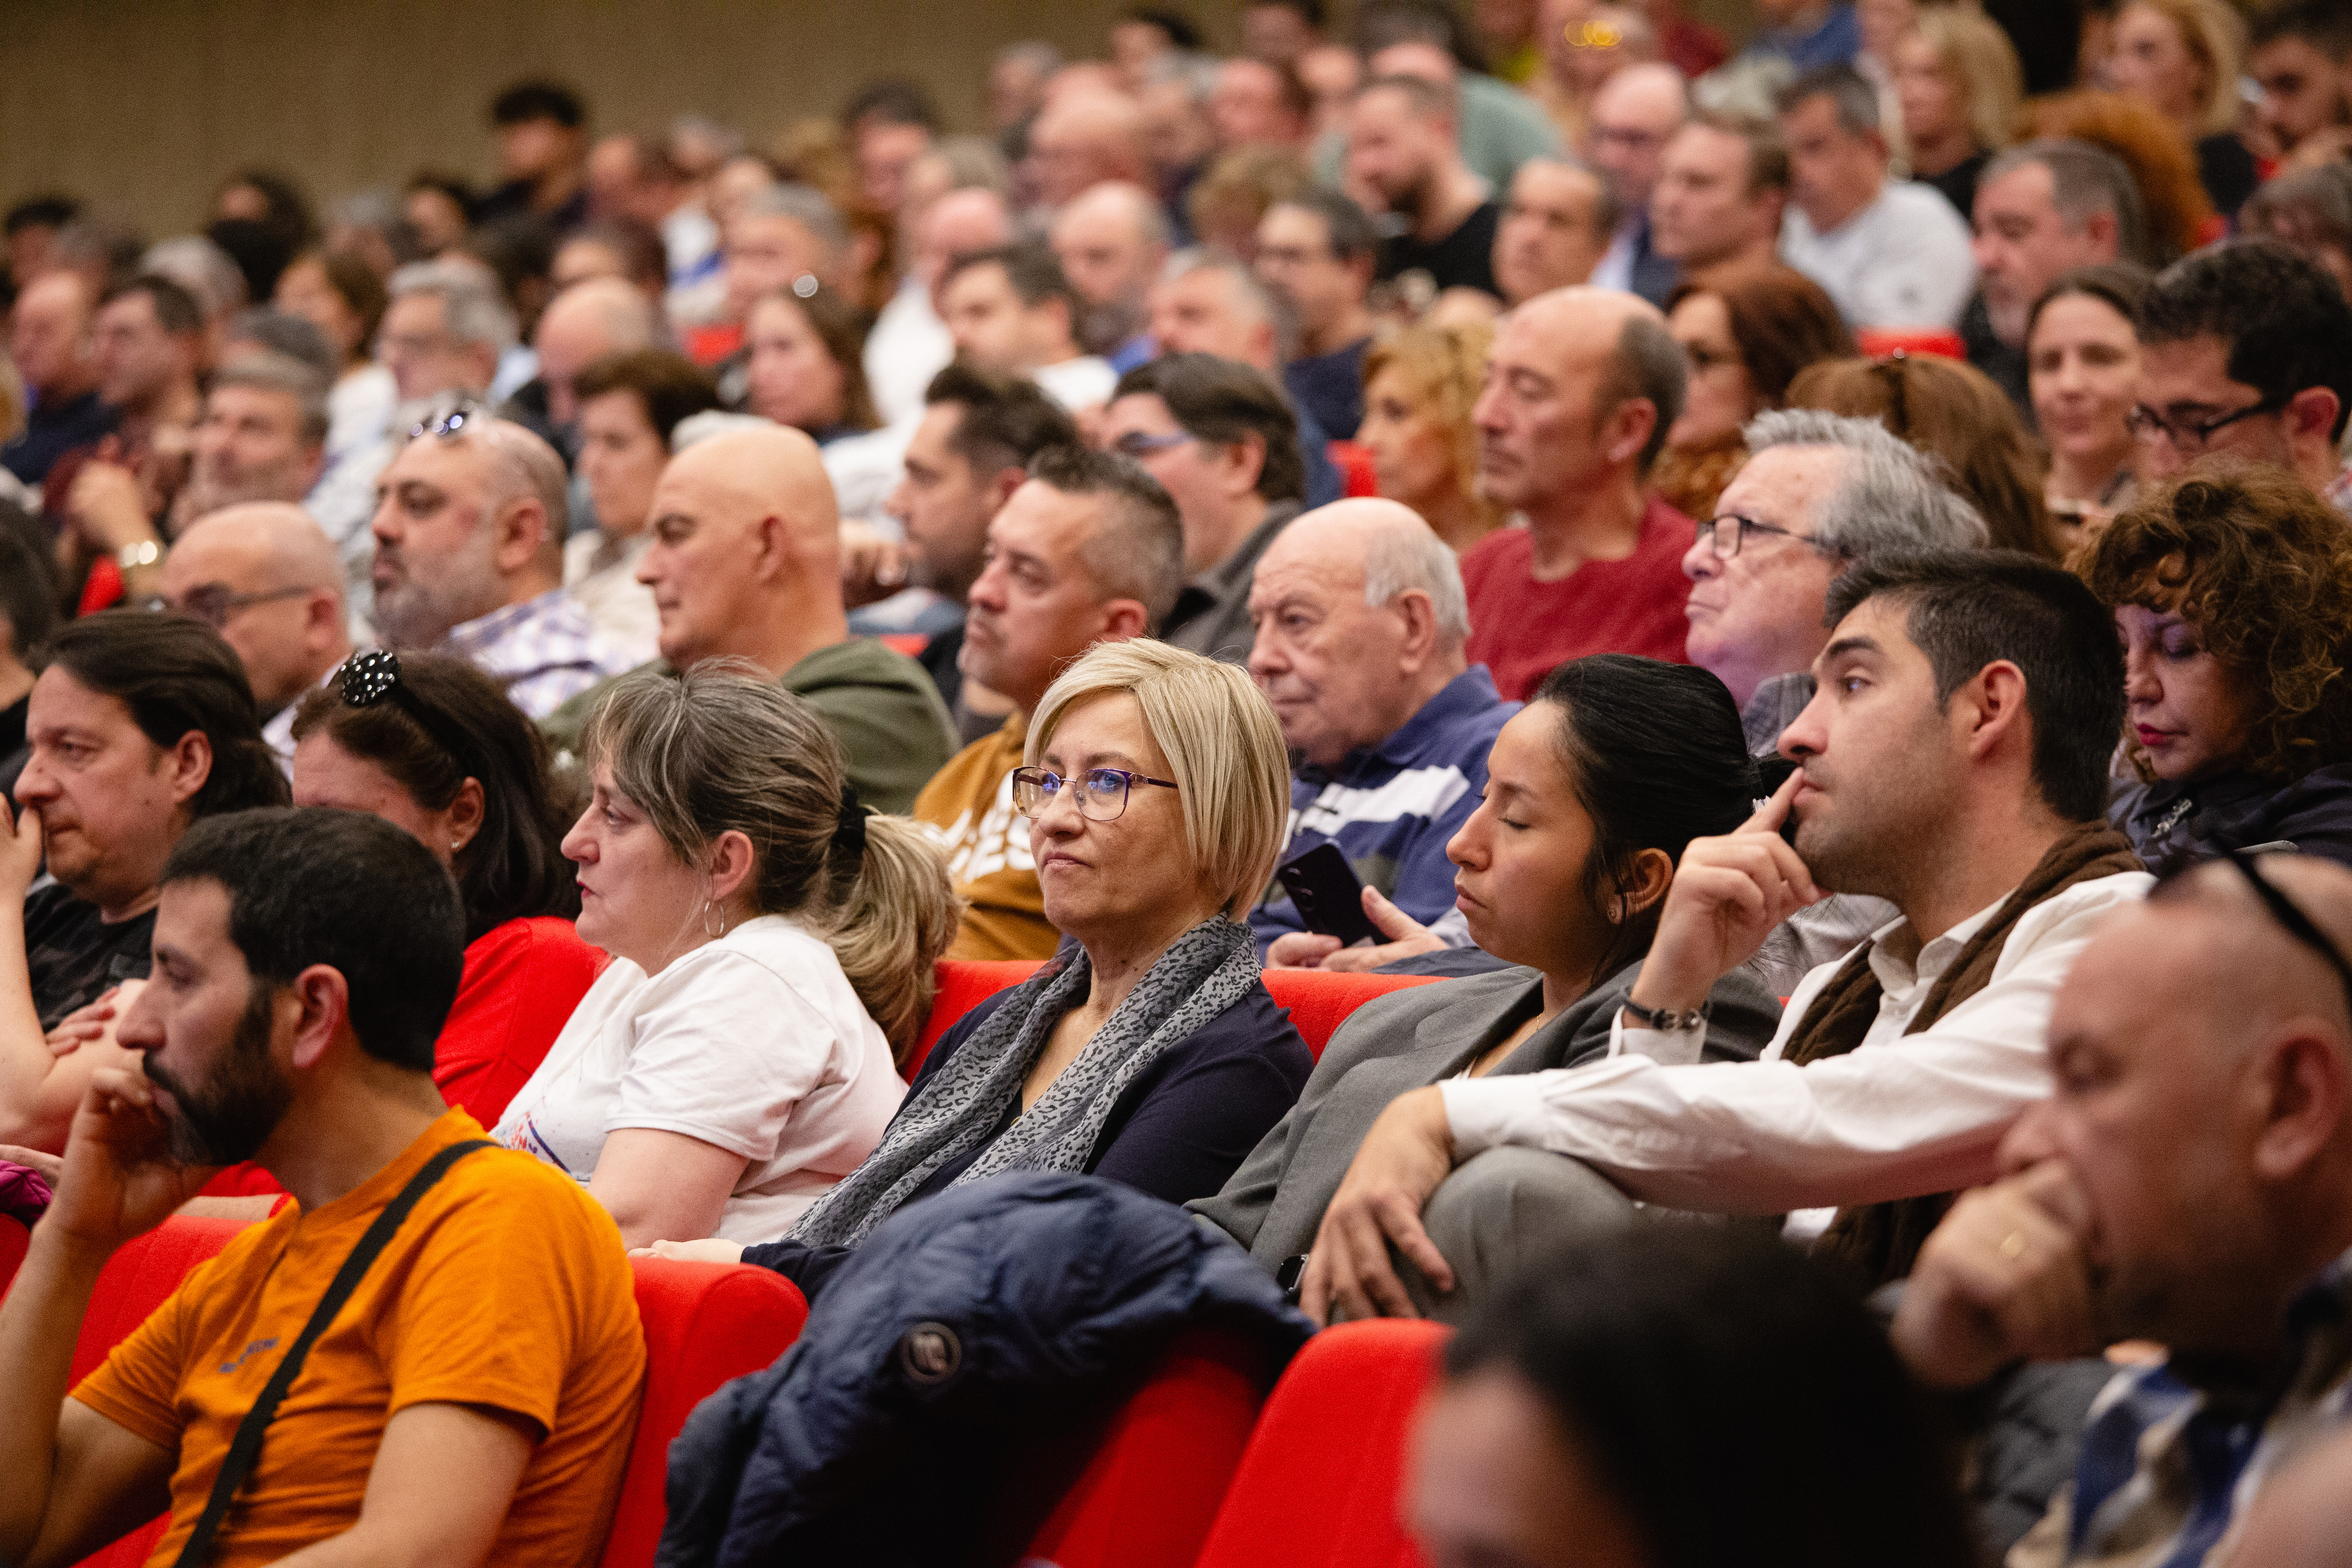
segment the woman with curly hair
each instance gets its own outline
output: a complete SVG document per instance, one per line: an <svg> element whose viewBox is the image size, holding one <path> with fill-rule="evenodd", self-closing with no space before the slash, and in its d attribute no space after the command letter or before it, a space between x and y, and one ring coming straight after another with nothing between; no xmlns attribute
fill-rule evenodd
<svg viewBox="0 0 2352 1568"><path fill-rule="evenodd" d="M1365 413L1355 439L1370 453L1378 494L1414 510L1458 553L1501 524L1501 510L1475 492L1477 432L1471 419L1493 333L1485 323L1421 324L1379 336L1365 355Z"/></svg>
<svg viewBox="0 0 2352 1568"><path fill-rule="evenodd" d="M2088 549L2077 566L2095 594L2114 610L2126 654L2129 759L2145 783L2118 800L2109 814L2158 872L2237 848L2280 843L2352 865L2352 552L2342 518L2290 475L2264 466L2210 461L2121 513Z"/></svg>

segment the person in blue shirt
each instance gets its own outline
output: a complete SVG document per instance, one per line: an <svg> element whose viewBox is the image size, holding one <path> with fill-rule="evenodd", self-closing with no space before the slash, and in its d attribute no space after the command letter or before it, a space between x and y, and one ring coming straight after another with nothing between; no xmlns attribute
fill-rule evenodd
<svg viewBox="0 0 2352 1568"><path fill-rule="evenodd" d="M1469 941L1458 912L1446 844L1478 805L1486 787L1487 754L1496 734L1521 704L1501 700L1486 668L1466 662L1467 605L1454 553L1418 514L1390 500L1339 501L1302 516L1273 542L1257 563L1248 606L1255 631L1249 670L1273 705L1294 758L1290 830L1285 860L1335 841L1366 886L1365 910L1380 925L1397 910L1455 945ZM1342 949L1337 938L1307 932L1290 899L1263 900L1250 919L1270 964L1360 970L1381 962L1384 945Z"/></svg>

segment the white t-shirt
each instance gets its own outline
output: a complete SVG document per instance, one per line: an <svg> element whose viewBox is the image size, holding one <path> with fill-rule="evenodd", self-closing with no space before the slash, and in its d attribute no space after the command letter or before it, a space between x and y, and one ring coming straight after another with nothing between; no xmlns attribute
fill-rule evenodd
<svg viewBox="0 0 2352 1568"><path fill-rule="evenodd" d="M1875 200L1827 234L1817 234L1801 210L1792 201L1784 217L1780 248L1784 260L1828 292L1853 328L1952 328L1958 323L1974 289L1975 268L1968 224L1935 188L1912 182L1889 181Z"/></svg>
<svg viewBox="0 0 2352 1568"><path fill-rule="evenodd" d="M905 1092L882 1031L864 1010L829 946L786 916L757 918L674 961L656 976L617 956L583 997L535 1073L515 1097L491 1136L588 1182L609 1132L649 1128L683 1134L744 1156L748 1163L720 1217L717 1237L749 1243L778 1239L799 1215L872 1152Z"/></svg>

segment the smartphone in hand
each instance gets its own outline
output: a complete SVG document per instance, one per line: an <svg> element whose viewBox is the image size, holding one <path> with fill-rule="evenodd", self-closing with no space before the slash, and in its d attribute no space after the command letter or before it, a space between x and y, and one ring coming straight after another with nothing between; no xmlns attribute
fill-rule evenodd
<svg viewBox="0 0 2352 1568"><path fill-rule="evenodd" d="M1276 874L1298 910L1307 931L1338 938L1346 946L1363 940L1382 941L1381 932L1362 911L1360 880L1336 844L1326 842L1278 868Z"/></svg>

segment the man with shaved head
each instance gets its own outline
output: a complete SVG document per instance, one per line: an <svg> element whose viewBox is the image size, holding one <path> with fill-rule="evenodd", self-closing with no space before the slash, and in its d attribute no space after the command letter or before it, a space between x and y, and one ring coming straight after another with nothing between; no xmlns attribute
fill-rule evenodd
<svg viewBox="0 0 2352 1568"><path fill-rule="evenodd" d="M1618 216L1611 244L1589 279L1594 286L1634 292L1662 308L1679 278L1676 264L1654 247L1649 205L1662 177L1664 148L1689 115L1688 90L1684 76L1671 66L1647 61L1628 66L1612 74L1593 95L1589 147L1590 159L1612 187Z"/></svg>
<svg viewBox="0 0 2352 1568"><path fill-rule="evenodd" d="M1025 169L1033 183L1038 208L1045 214L1055 214L1090 187L1111 180L1140 184L1148 177L1143 111L1131 97L1114 89L1074 86L1069 91L1054 94L1031 126Z"/></svg>
<svg viewBox="0 0 2352 1568"><path fill-rule="evenodd" d="M1084 338L1122 374L1159 352L1147 329L1146 299L1170 252L1171 234L1165 210L1145 187L1129 182L1107 182L1089 188L1065 206L1053 224L1049 241L1068 279L1087 306Z"/></svg>
<svg viewBox="0 0 2352 1568"><path fill-rule="evenodd" d="M591 363L608 355L653 346L657 325L652 306L642 290L622 279L605 277L583 280L559 295L541 314L532 341L541 364L538 380L543 389L546 418L557 431L568 431L579 415L573 379Z"/></svg>
<svg viewBox="0 0 2352 1568"><path fill-rule="evenodd" d="M1486 385L1472 412L1479 432L1478 489L1486 499L1524 516L1526 527L1499 530L1465 553L1462 563L1474 627L1467 657L1488 667L1502 695L1523 700L1553 667L1589 654L1616 651L1683 662L1688 585L1679 565L1696 536L1693 521L1643 490L1643 480L1683 404L1685 363L1656 309L1635 296L1586 287L1557 290L1530 300L1512 313L1494 342Z"/></svg>
<svg viewBox="0 0 2352 1568"><path fill-rule="evenodd" d="M332 542L300 506L264 501L226 507L199 521L176 541L162 569L162 600L214 626L241 660L264 722L263 734L284 765L291 764L293 716L300 698L329 677L351 653L342 563Z"/></svg>
<svg viewBox="0 0 2352 1568"><path fill-rule="evenodd" d="M2123 1339L2162 1344L2165 1359L2124 1369L2094 1404L2071 1485L2007 1560L2028 1568L2064 1562L2292 1564L2294 1555L2257 1553L2242 1515L2298 1450L2346 1423L2352 1384L2352 873L2314 857L2274 853L2214 862L2173 879L2100 929L2059 988L2048 1025L2053 1092L2020 1117L2001 1146L2002 1178L1961 1197L1922 1248L1894 1324L1895 1343L1916 1376L1938 1388L1971 1388L2021 1358L2084 1357Z"/></svg>
<svg viewBox="0 0 2352 1568"><path fill-rule="evenodd" d="M594 633L586 610L562 590L562 548L568 515L563 462L546 442L518 424L476 413L454 413L434 421L400 450L380 478L373 530L376 549L372 573L374 625L387 647L457 653L501 681L516 705L536 720L612 673L625 661Z"/></svg>
<svg viewBox="0 0 2352 1568"><path fill-rule="evenodd" d="M1406 934L1394 914L1466 943L1445 845L1481 801L1493 740L1519 704L1502 700L1486 669L1467 662L1468 612L1454 553L1418 514L1390 500L1346 499L1301 516L1276 536L1257 562L1247 605L1255 634L1247 667L1273 706L1294 757L1293 829L1285 859L1335 842L1365 885L1364 911L1376 924ZM1271 964L1364 970L1384 961L1382 945L1344 948L1337 938L1307 932L1291 900L1270 898L1250 918Z"/></svg>
<svg viewBox="0 0 2352 1568"><path fill-rule="evenodd" d="M652 592L659 619L657 669L685 669L710 658L743 659L763 670L824 713L846 753L849 777L865 805L901 814L956 748L946 708L921 666L876 641L850 636L842 597L838 505L814 443L798 429L771 426L729 431L688 447L671 459L657 482L650 508L651 539L636 575ZM593 688L549 716L541 726L560 750L573 750L602 691Z"/></svg>

